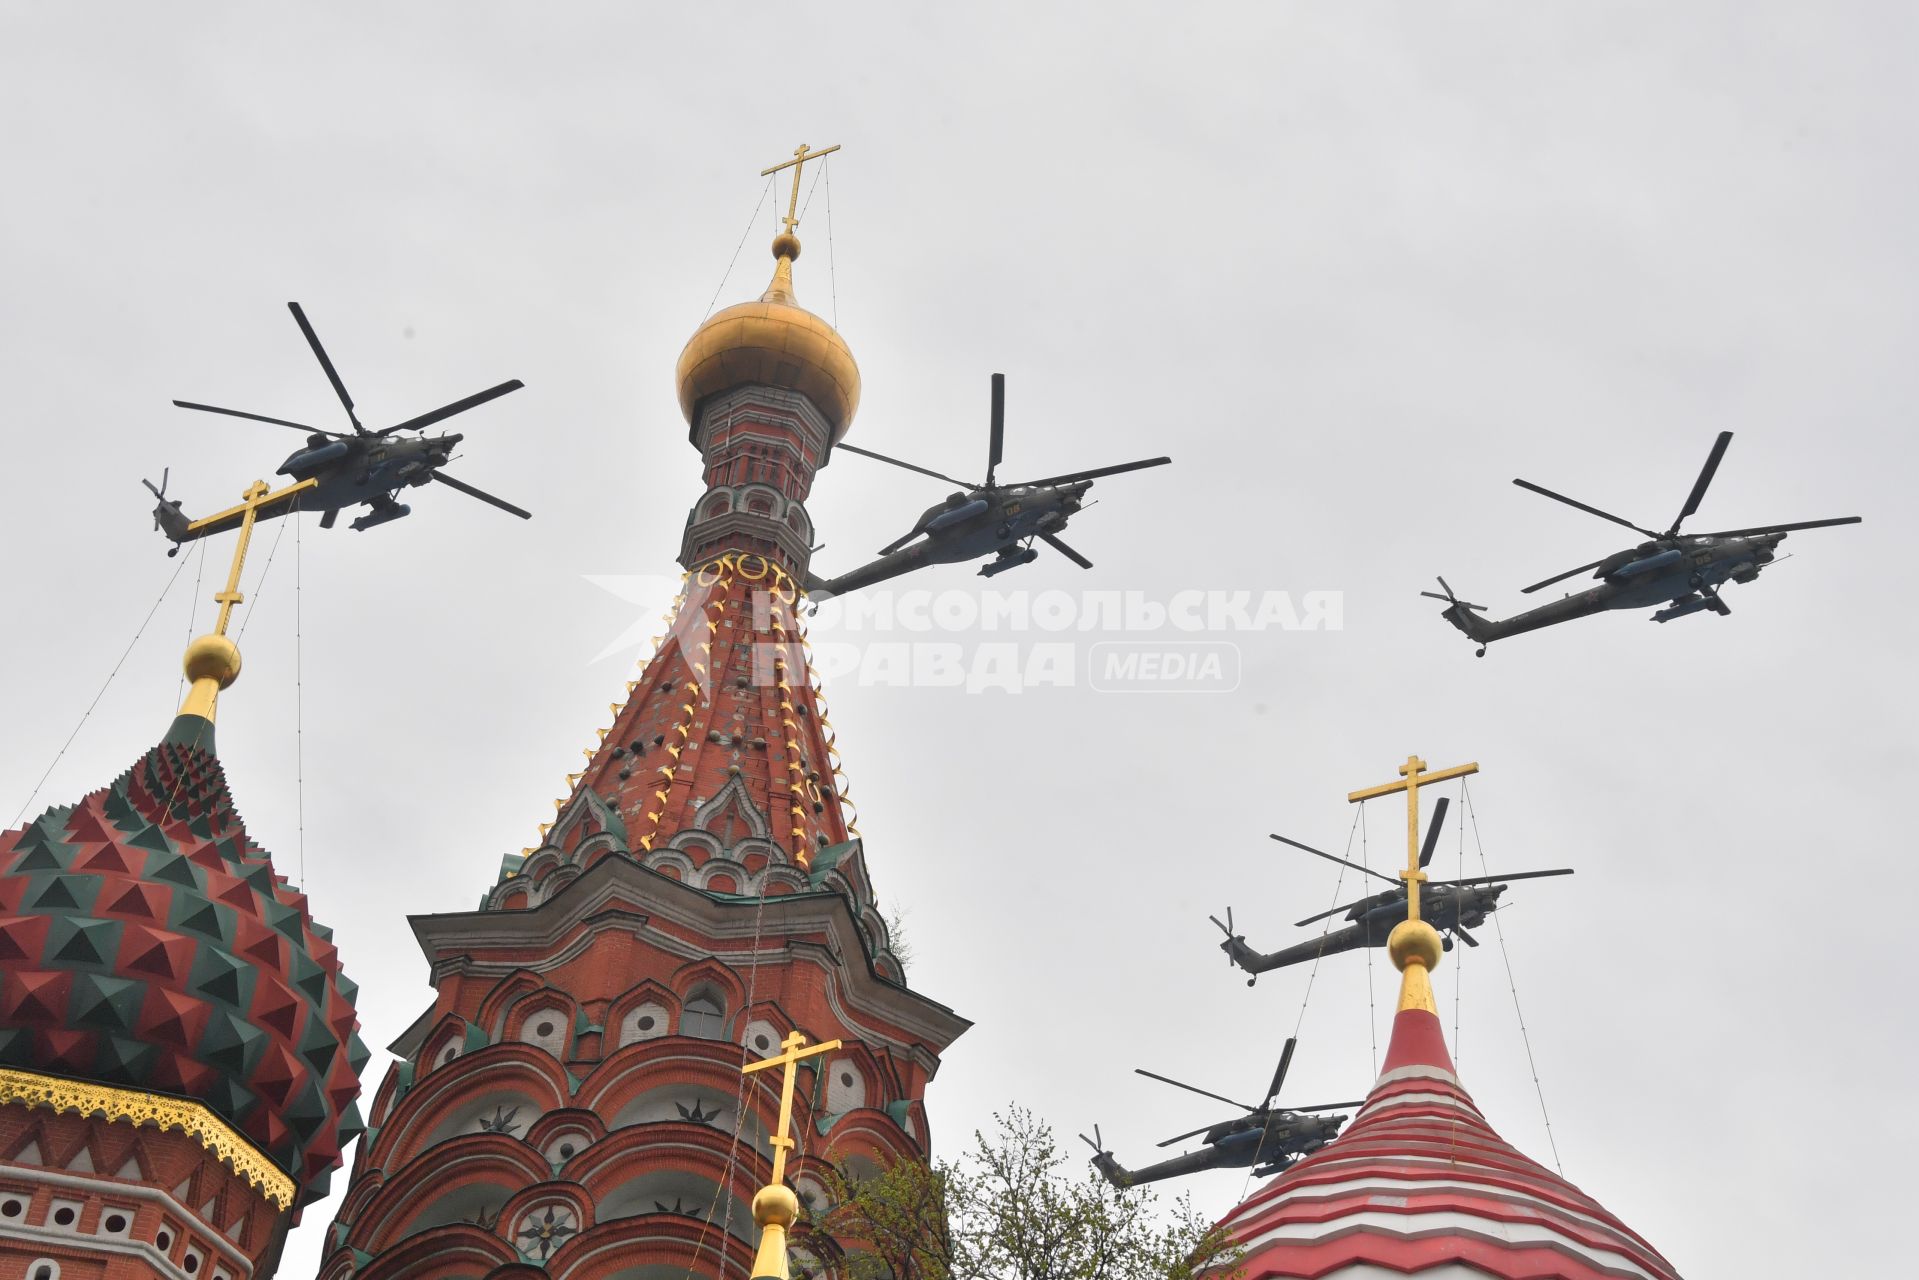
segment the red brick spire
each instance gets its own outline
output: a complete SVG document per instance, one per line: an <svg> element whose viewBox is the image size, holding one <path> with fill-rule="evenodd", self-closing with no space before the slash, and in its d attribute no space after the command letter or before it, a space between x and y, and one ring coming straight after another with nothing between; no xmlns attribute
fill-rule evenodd
<svg viewBox="0 0 1919 1280"><path fill-rule="evenodd" d="M558 1280L602 1280L638 1274L746 1275L755 1255L755 1197L774 1174L768 1138L781 1114L781 1088L740 1070L794 1037L841 1044L798 1068L789 1177L799 1202L819 1203L826 1164L860 1174L926 1149L925 1087L966 1021L908 986L873 894L839 780L832 732L809 668L796 605L814 534L803 500L857 404L858 375L839 335L793 302L791 276L798 240L782 234L773 289L704 323L682 355L680 389L707 480L679 549L686 580L665 636L536 848L511 858L476 910L411 919L432 971L435 1001L391 1048L400 1056L377 1092L320 1280L406 1276L431 1270L501 1278L542 1271ZM832 1261L840 1246L801 1223L792 1234L795 1260Z"/></svg>
<svg viewBox="0 0 1919 1280"><path fill-rule="evenodd" d="M1655 1249L1579 1189L1504 1143L1459 1084L1436 1011L1430 979L1444 952L1441 936L1419 913L1423 872L1416 796L1421 785L1478 771L1476 763L1430 774L1415 755L1399 770L1405 780L1348 794L1351 802L1403 791L1407 795L1408 918L1394 927L1386 947L1403 978L1386 1059L1373 1090L1353 1121L1337 1139L1285 1170L1221 1221L1231 1240L1245 1252L1244 1280L1278 1280L1282 1277L1497 1277L1507 1280L1677 1279L1677 1273Z"/></svg>
<svg viewBox="0 0 1919 1280"><path fill-rule="evenodd" d="M1494 1131L1457 1080L1436 1014L1422 1008L1402 1008L1397 1014L1382 1074L1359 1114L1337 1140L1289 1168L1226 1216L1222 1224L1247 1254L1243 1280L1274 1280L1278 1277L1472 1275L1521 1280L1549 1276L1572 1280L1630 1277L1677 1280L1677 1272L1654 1248L1577 1187L1512 1148Z"/></svg>

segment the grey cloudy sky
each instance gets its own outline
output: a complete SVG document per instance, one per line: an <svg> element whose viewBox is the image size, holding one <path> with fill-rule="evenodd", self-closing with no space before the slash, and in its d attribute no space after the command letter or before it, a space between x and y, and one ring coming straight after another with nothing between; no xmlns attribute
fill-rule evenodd
<svg viewBox="0 0 1919 1280"><path fill-rule="evenodd" d="M1142 1065L1233 1095L1256 1092L1300 1012L1304 975L1235 978L1204 916L1228 905L1262 948L1304 936L1288 923L1331 902L1335 871L1264 837L1345 843L1348 789L1387 779L1406 754L1483 764L1472 798L1494 869L1574 864L1578 877L1514 887L1504 931L1564 1171L1695 1276L1885 1273L1901 1255L1915 1032L1899 940L1913 748L1913 526L1915 13L1898 4L633 5L176 6L0 3L0 353L9 465L0 472L10 729L0 749L10 819L171 573L136 480L168 466L189 509L224 504L298 442L289 432L172 410L175 396L331 423L332 402L283 305L304 302L369 419L398 420L513 375L528 389L468 416L462 476L535 510L525 526L442 489L416 494L414 518L365 534L303 530L304 832L298 820L290 534L244 638L248 672L222 706L221 743L248 823L337 929L370 1044L386 1044L430 997L403 914L471 908L503 855L526 845L627 679L633 652L593 661L636 611L587 576L668 573L700 474L674 399L673 362L726 271L768 166L801 142L834 143L830 256L820 193L802 230L801 301L840 322L866 378L852 441L963 474L978 469L989 371L1009 374L1009 475L1172 453L1174 467L1103 483L1072 531L1093 572L1047 557L996 588L1344 592L1343 630L1231 634L1245 666L1233 694L976 693L827 682L880 897L903 915L916 986L973 1018L928 1099L944 1151L1015 1099L1069 1133L1098 1123L1128 1162L1214 1111L1130 1073ZM1623 546L1610 527L1512 488L1520 474L1648 523L1670 518L1719 429L1737 431L1699 528L1861 513L1865 526L1793 536L1796 559L1729 593L1731 618L1617 615L1500 644L1484 662L1416 594L1438 573L1504 615L1525 583ZM1550 1154L1497 948L1449 958L1435 978L1467 1085L1504 1135L1537 1158ZM165 727L190 616L180 585L34 804L103 784ZM1363 1094L1391 1002L1390 969L1348 955L1318 973L1289 1096ZM833 570L900 531L942 488L843 454L820 477L811 506ZM770 223L762 209L722 301L762 288ZM282 1273L311 1275L331 1206L309 1213ZM1222 1212L1247 1189L1243 1173L1192 1181L1201 1207ZM1370 857L1390 856L1394 812L1372 810ZM981 581L954 566L916 584L972 590Z"/></svg>

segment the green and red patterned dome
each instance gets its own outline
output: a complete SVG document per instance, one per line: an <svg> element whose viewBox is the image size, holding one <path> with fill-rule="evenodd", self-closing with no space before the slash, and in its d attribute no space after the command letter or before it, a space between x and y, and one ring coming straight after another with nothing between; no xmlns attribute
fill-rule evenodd
<svg viewBox="0 0 1919 1280"><path fill-rule="evenodd" d="M345 977L329 930L311 919L305 897L274 872L268 853L251 840L233 806L208 719L183 713L164 740L109 786L0 836L0 1065L53 1076L191 1099L207 1106L294 1180L297 1206L321 1197L347 1143L363 1129L356 1102L368 1052L356 1034L355 985Z"/></svg>

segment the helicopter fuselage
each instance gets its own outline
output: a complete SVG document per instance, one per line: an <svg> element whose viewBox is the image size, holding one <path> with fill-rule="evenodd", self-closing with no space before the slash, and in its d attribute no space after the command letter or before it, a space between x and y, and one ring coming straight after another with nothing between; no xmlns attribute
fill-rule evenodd
<svg viewBox="0 0 1919 1280"><path fill-rule="evenodd" d="M377 505L403 487L427 484L435 470L447 463L463 435L452 433L441 436L397 439L381 437L330 439L322 437L286 458L276 473L296 480L314 478L318 486L303 497L302 509L332 511L362 504Z"/></svg>
<svg viewBox="0 0 1919 1280"><path fill-rule="evenodd" d="M1262 1176L1277 1171L1334 1140L1346 1119L1346 1115L1306 1113L1277 1109L1262 1114L1255 1113L1214 1126L1203 1135L1204 1148L1137 1169L1125 1169L1109 1153L1101 1152L1093 1163L1116 1188L1138 1185L1211 1169L1255 1167Z"/></svg>
<svg viewBox="0 0 1919 1280"><path fill-rule="evenodd" d="M990 576L1031 558L1019 545L1040 534L1057 534L1082 507L1093 482L1084 480L1058 485L1023 485L959 491L922 513L908 537L916 540L840 577L813 583L809 593L819 598L842 594L901 575L928 564L963 562L994 556L998 559L982 567L981 573Z"/></svg>
<svg viewBox="0 0 1919 1280"><path fill-rule="evenodd" d="M1662 622L1707 609L1730 612L1716 591L1727 582L1750 583L1776 558L1778 544L1789 535L1778 532L1736 537L1680 537L1650 541L1610 557L1594 570L1595 586L1505 619L1486 619L1460 604L1449 605L1441 615L1481 645L1604 611L1662 606L1653 619Z"/></svg>
<svg viewBox="0 0 1919 1280"><path fill-rule="evenodd" d="M1405 890L1389 890L1358 902L1345 914L1351 925L1272 953L1258 954L1236 937L1221 945L1235 965L1254 974L1309 961L1321 956L1385 944L1394 928L1409 917ZM1479 926L1497 907L1506 884L1460 886L1442 884L1425 886L1421 892L1421 918L1444 935ZM1444 942L1450 950L1450 936Z"/></svg>

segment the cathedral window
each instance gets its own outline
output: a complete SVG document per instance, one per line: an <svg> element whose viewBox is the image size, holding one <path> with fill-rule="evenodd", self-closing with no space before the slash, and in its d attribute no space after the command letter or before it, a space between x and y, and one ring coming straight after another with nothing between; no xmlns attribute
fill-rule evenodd
<svg viewBox="0 0 1919 1280"><path fill-rule="evenodd" d="M649 1002L629 1010L621 1019L619 1044L623 1045L667 1035L669 1014L662 1004Z"/></svg>
<svg viewBox="0 0 1919 1280"><path fill-rule="evenodd" d="M841 1114L867 1106L867 1092L863 1074L851 1059L841 1058L830 1062L826 1069L826 1109L829 1113Z"/></svg>
<svg viewBox="0 0 1919 1280"><path fill-rule="evenodd" d="M550 1007L529 1012L521 1023L519 1039L534 1045L555 1056L561 1056L566 1048L569 1019L564 1010Z"/></svg>
<svg viewBox="0 0 1919 1280"><path fill-rule="evenodd" d="M681 1019L681 1034L698 1038L717 1039L724 1035L723 1008L717 999L709 993L702 992L689 999L683 1009Z"/></svg>
<svg viewBox="0 0 1919 1280"><path fill-rule="evenodd" d="M778 1052L782 1036L778 1028L769 1022L757 1019L749 1023L742 1036L742 1044L755 1057L764 1058Z"/></svg>

